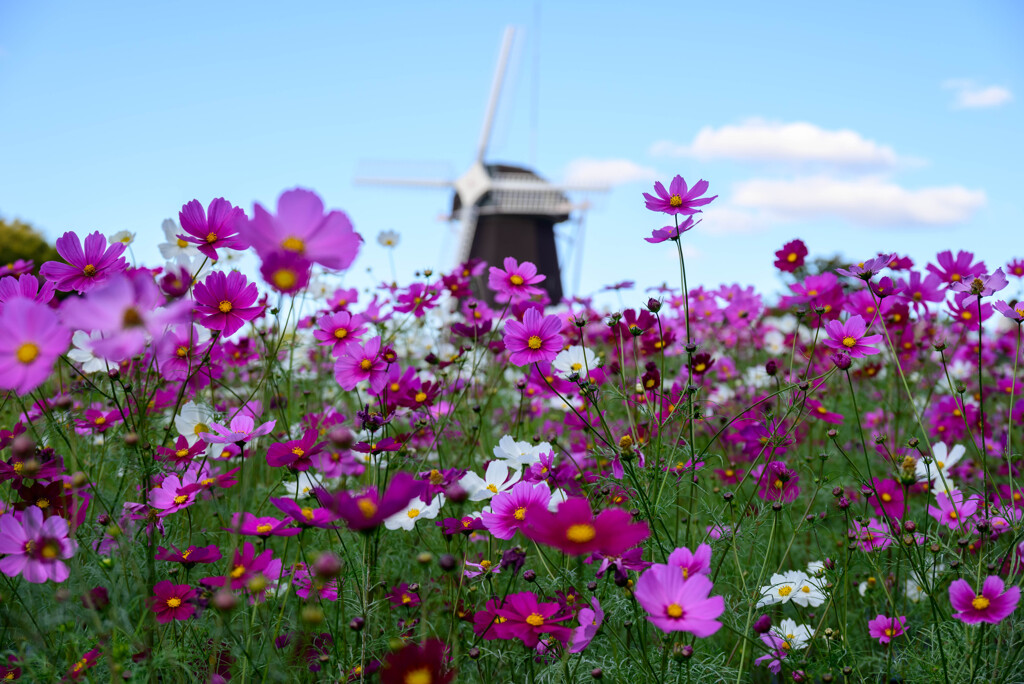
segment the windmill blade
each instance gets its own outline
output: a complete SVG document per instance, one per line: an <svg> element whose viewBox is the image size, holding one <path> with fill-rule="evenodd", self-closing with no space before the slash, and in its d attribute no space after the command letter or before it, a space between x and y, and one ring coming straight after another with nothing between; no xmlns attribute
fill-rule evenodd
<svg viewBox="0 0 1024 684"><path fill-rule="evenodd" d="M463 206L460 211L461 226L460 231L459 240L456 252L456 264L465 262L469 259L476 228L478 213L478 209L474 206Z"/></svg>
<svg viewBox="0 0 1024 684"><path fill-rule="evenodd" d="M453 186L453 177L450 164L439 162L416 162L392 160L360 160L357 166L353 182L359 185L435 188L440 187L449 188Z"/></svg>
<svg viewBox="0 0 1024 684"><path fill-rule="evenodd" d="M446 179L436 178L392 177L382 177L356 176L353 182L359 185L392 186L432 188L450 188L454 185L452 181Z"/></svg>
<svg viewBox="0 0 1024 684"><path fill-rule="evenodd" d="M515 33L515 27L509 26L505 31L503 42L493 82L477 152L476 161L482 164L485 157L492 131L495 116Z"/></svg>

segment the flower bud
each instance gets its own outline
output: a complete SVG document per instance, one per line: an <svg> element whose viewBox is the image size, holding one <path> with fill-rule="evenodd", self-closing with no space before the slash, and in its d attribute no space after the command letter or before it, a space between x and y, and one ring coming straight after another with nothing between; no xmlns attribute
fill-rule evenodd
<svg viewBox="0 0 1024 684"><path fill-rule="evenodd" d="M753 631L757 634L764 634L771 630L772 624L770 616L766 614L762 614L753 624Z"/></svg>
<svg viewBox="0 0 1024 684"><path fill-rule="evenodd" d="M323 552L314 562L312 568L315 575L321 578L327 579L331 579L338 576L341 572L343 565L341 560L334 554L330 552Z"/></svg>
<svg viewBox="0 0 1024 684"><path fill-rule="evenodd" d="M238 605L238 600L234 593L224 587L215 593L209 603L217 610L221 612L228 612L234 609Z"/></svg>

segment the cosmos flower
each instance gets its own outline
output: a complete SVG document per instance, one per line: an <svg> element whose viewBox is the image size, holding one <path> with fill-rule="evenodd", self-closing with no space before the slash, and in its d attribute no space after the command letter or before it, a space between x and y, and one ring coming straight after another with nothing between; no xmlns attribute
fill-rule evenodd
<svg viewBox="0 0 1024 684"><path fill-rule="evenodd" d="M179 213L179 220L184 233L178 234L175 238L198 246L198 251L213 261L218 259L217 248L244 250L249 246L243 236L239 234L238 224L245 221L245 212L240 208L234 206L223 198L216 198L211 201L206 210L199 201L194 199L184 205Z"/></svg>
<svg viewBox="0 0 1024 684"><path fill-rule="evenodd" d="M418 498L412 500L401 510L384 520L384 524L387 529L411 531L415 526L416 522L421 519L432 519L436 517L445 502L445 494L436 494L429 504Z"/></svg>
<svg viewBox="0 0 1024 684"><path fill-rule="evenodd" d="M400 241L400 234L392 230L386 230L380 232L377 237L377 241L381 246L389 248L396 248Z"/></svg>
<svg viewBox="0 0 1024 684"><path fill-rule="evenodd" d="M602 625L605 614L597 598L593 596L589 607L581 608L577 615L580 624L573 633L569 653L579 653L586 649Z"/></svg>
<svg viewBox="0 0 1024 684"><path fill-rule="evenodd" d="M370 393L379 394L387 384L387 374L388 364L381 350L382 339L378 336L368 340L364 345L354 344L346 346L336 361L334 367L334 378L345 391L352 391L360 382L367 381L370 386Z"/></svg>
<svg viewBox="0 0 1024 684"><path fill-rule="evenodd" d="M0 516L0 554L6 554L0 561L0 571L9 577L21 576L29 583L41 583L51 580L59 583L68 579L70 572L64 561L74 556L78 544L69 537L69 528L66 520L58 515L52 515L44 520L42 509L37 506L28 506L17 516L11 512Z"/></svg>
<svg viewBox="0 0 1024 684"><path fill-rule="evenodd" d="M588 499L576 497L567 500L559 505L556 513L538 510L523 530L526 536L535 541L558 549L570 555L580 555L598 552L611 556L619 556L628 549L637 545L650 535L646 521L634 522L628 511L621 509L607 509L594 516Z"/></svg>
<svg viewBox="0 0 1024 684"><path fill-rule="evenodd" d="M254 319L261 313L262 307L254 305L258 297L257 286L236 270L226 274L220 271L213 271L201 282L196 284L193 291L196 303L195 310L198 315L198 323L209 329L222 331L222 336L227 337L238 331L245 323Z"/></svg>
<svg viewBox="0 0 1024 684"><path fill-rule="evenodd" d="M293 294L302 290L309 284L312 264L300 256L290 252L274 252L265 257L261 264L260 271L265 281L276 291L285 294Z"/></svg>
<svg viewBox="0 0 1024 684"><path fill-rule="evenodd" d="M195 613L195 605L191 600L198 594L190 585L177 585L168 580L162 580L153 586L154 596L150 598L152 610L155 614L158 623L164 624L173 620L187 620Z"/></svg>
<svg viewBox="0 0 1024 684"><path fill-rule="evenodd" d="M343 490L335 494L331 494L321 487L314 489L314 493L323 506L332 512L337 518L345 521L350 530L368 532L373 530L394 514L406 510L414 499L418 501L425 488L425 483L416 480L409 473L399 472L392 479L382 496L373 488L369 488L358 494L353 494Z"/></svg>
<svg viewBox="0 0 1024 684"><path fill-rule="evenodd" d="M270 466L275 467L286 466L294 470L301 471L308 470L312 465L312 458L323 451L327 443L317 441L320 432L315 428L308 428L300 439L270 444L267 454L267 461Z"/></svg>
<svg viewBox="0 0 1024 684"><path fill-rule="evenodd" d="M704 198L699 197L708 190L709 183L703 180L699 181L690 189L680 174L672 179L667 192L662 182L656 182L654 186L656 197L643 192L647 209L672 215L691 215L703 211L697 207L705 206L718 197L716 196Z"/></svg>
<svg viewBox="0 0 1024 684"><path fill-rule="evenodd" d="M491 498L497 494L511 489L521 477L521 473L513 470L510 476L510 467L501 460L494 460L489 463L483 478L471 471L467 472L459 481L459 485L468 493L470 501L483 501Z"/></svg>
<svg viewBox="0 0 1024 684"><path fill-rule="evenodd" d="M953 490L949 492L938 492L936 496L937 506L928 506L928 514L944 525L952 529L960 528L964 522L974 516L979 508L980 498L976 495L965 498L962 492L958 490Z"/></svg>
<svg viewBox="0 0 1024 684"><path fill-rule="evenodd" d="M589 372L598 366L598 358L592 350L578 345L574 345L565 350L560 351L552 362L552 368L562 377L567 379L574 375L581 380L586 379Z"/></svg>
<svg viewBox="0 0 1024 684"><path fill-rule="evenodd" d="M332 345L331 352L338 357L348 345L359 343L362 336L366 331L365 323L360 315L353 315L346 311L325 315L318 319L317 323L318 329L313 331L313 336L323 345Z"/></svg>
<svg viewBox="0 0 1024 684"><path fill-rule="evenodd" d="M882 340L882 334L866 335L866 325L864 319L858 315L854 315L844 322L836 320L829 321L824 325L829 338L822 341L826 346L837 351L841 351L855 358L881 353L879 349L871 345L879 344Z"/></svg>
<svg viewBox="0 0 1024 684"><path fill-rule="evenodd" d="M399 650L388 654L380 671L380 684L449 684L457 671L447 669L446 645L437 639L429 639L420 644L410 643Z"/></svg>
<svg viewBox="0 0 1024 684"><path fill-rule="evenodd" d="M259 203L255 204L252 218L239 224L241 232L264 261L274 253L288 252L332 270L343 270L348 268L356 258L363 240L354 230L351 222L345 213L335 210L326 214L322 200L315 192L300 188L282 192L278 199L276 215L270 213Z"/></svg>
<svg viewBox="0 0 1024 684"><path fill-rule="evenodd" d="M684 580L699 574L710 575L710 566L712 551L709 544L701 544L694 553L687 548L676 548L669 556L666 564L670 567L680 568Z"/></svg>
<svg viewBox="0 0 1024 684"><path fill-rule="evenodd" d="M636 583L634 594L637 601L648 614L647 619L665 633L683 631L689 632L700 638L711 636L723 626L717 619L724 611L724 598L720 596L709 596L714 584L706 575L700 574L684 579L678 568L664 565L654 565L644 572Z"/></svg>
<svg viewBox="0 0 1024 684"><path fill-rule="evenodd" d="M491 499L490 506L482 511L481 516L484 525L494 537L505 540L511 539L517 531L525 527L537 512L547 512L551 496L550 489L546 482L536 483L518 482L510 490L499 493Z"/></svg>
<svg viewBox="0 0 1024 684"><path fill-rule="evenodd" d="M873 638L877 638L880 644L888 644L895 637L903 635L906 622L906 616L901 616L897 618L890 618L882 614L878 614L876 618L868 622L869 635Z"/></svg>
<svg viewBox="0 0 1024 684"><path fill-rule="evenodd" d="M977 274L970 278L961 280L952 284L950 289L955 292L965 292L977 296L989 296L1005 288L1009 284L1001 267L992 274L988 275L983 273Z"/></svg>
<svg viewBox="0 0 1024 684"><path fill-rule="evenodd" d="M525 312L522 323L515 320L508 320L505 325L504 334L504 343L510 354L509 361L515 365L520 366L536 363L552 361L563 348L564 342L561 332L563 326L561 318L555 315L543 316L536 308L530 308Z"/></svg>
<svg viewBox="0 0 1024 684"><path fill-rule="evenodd" d="M494 447L493 452L495 457L506 461L512 468L517 469L524 467L529 467L539 462L542 454L551 452L552 448L548 442L541 442L535 445L526 441L516 441L511 435L505 435L499 441L498 446Z"/></svg>
<svg viewBox="0 0 1024 684"><path fill-rule="evenodd" d="M11 276L0 278L0 312L4 303L15 298L23 298L31 300L40 305L47 305L53 298L55 288L52 282L45 280L40 284L40 280L30 274L23 274L17 277Z"/></svg>
<svg viewBox="0 0 1024 684"><path fill-rule="evenodd" d="M1014 612L1020 598L1020 589L1014 585L1004 591L1004 581L997 576L988 576L984 581L981 591L976 594L970 584L964 579L955 580L950 586L949 591L950 602L955 611L953 617L967 624L975 624L981 622L997 624Z"/></svg>
<svg viewBox="0 0 1024 684"><path fill-rule="evenodd" d="M792 273L804 265L808 250L802 240L796 239L785 244L780 250L775 252L776 259L773 265L783 272Z"/></svg>
<svg viewBox="0 0 1024 684"><path fill-rule="evenodd" d="M55 241L55 247L59 255L69 263L65 264L54 261L47 262L40 267L40 275L53 283L55 289L62 291L75 291L81 294L107 281L110 277L127 269L128 263L121 256L127 246L121 243L113 243L108 248L106 239L101 233L95 232L87 236L83 244L77 234L69 231Z"/></svg>
<svg viewBox="0 0 1024 684"><path fill-rule="evenodd" d="M246 413L237 412L231 420L229 428L217 423L210 423L208 427L213 432L202 432L197 435L209 444L236 444L240 442L249 442L256 438L270 433L276 425L276 419L266 422L257 427L252 416Z"/></svg>
<svg viewBox="0 0 1024 684"><path fill-rule="evenodd" d="M20 297L8 301L0 313L0 389L14 390L20 395L27 394L44 383L49 376L58 357L67 350L71 336L69 330L62 325L54 311L47 307L41 307L32 300Z"/></svg>
<svg viewBox="0 0 1024 684"><path fill-rule="evenodd" d="M488 288L495 292L495 301L502 303L510 302L515 303L543 293L543 289L533 286L545 280L547 276L537 273L537 268L533 263L524 261L521 265L514 257L505 257L504 262L504 270L497 267L490 267L488 281Z"/></svg>
<svg viewBox="0 0 1024 684"><path fill-rule="evenodd" d="M507 596L501 606L494 611L501 623L503 632L508 635L501 638L518 638L529 648L534 648L539 642L542 635L549 634L565 644L573 632L567 627L556 624L572 618L571 612L565 611L558 602L539 602L537 596L531 592L520 592Z"/></svg>
<svg viewBox="0 0 1024 684"><path fill-rule="evenodd" d="M686 220L677 227L673 225L668 226L658 229L654 229L650 237L644 238L644 240L650 243L655 244L661 243L670 240L674 241L679 239L682 234L694 228L699 221L695 222L693 216L688 216Z"/></svg>

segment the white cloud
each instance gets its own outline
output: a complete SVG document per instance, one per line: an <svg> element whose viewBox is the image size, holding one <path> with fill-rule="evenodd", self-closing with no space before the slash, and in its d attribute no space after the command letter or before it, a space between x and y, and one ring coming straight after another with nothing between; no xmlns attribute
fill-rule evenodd
<svg viewBox="0 0 1024 684"><path fill-rule="evenodd" d="M602 159L582 158L571 161L567 166L564 176L566 184L606 187L641 181L652 181L658 178L657 172L652 168L641 166L631 161L624 159Z"/></svg>
<svg viewBox="0 0 1024 684"><path fill-rule="evenodd" d="M656 142L650 149L651 155L666 156L687 156L702 159L733 159L751 161L813 162L855 167L886 168L895 166L900 160L891 148L867 139L855 131L847 129L827 130L806 122L784 123L750 119L738 125L728 125L717 128L707 126L701 129L689 146L665 141Z"/></svg>
<svg viewBox="0 0 1024 684"><path fill-rule="evenodd" d="M955 91L954 108L983 108L999 106L1012 100L1013 96L1010 90L1001 86L981 86L970 80L964 79L952 79L943 83L943 87Z"/></svg>
<svg viewBox="0 0 1024 684"><path fill-rule="evenodd" d="M985 191L968 189L961 186L934 187L910 190L879 178L869 177L847 180L818 176L789 180L755 179L738 183L731 199L736 206L762 210L783 219L839 217L858 225L877 226L899 226L903 225L934 226L961 223L970 219L975 212L987 203Z"/></svg>
<svg viewBox="0 0 1024 684"><path fill-rule="evenodd" d="M762 212L737 208L726 204L711 206L698 216L703 219L699 227L702 232L714 235L742 235L756 233L771 226L774 221Z"/></svg>

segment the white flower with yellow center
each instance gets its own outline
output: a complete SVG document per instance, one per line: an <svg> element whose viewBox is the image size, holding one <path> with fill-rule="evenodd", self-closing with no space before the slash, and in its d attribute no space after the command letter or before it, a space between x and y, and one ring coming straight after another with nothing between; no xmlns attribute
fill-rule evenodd
<svg viewBox="0 0 1024 684"><path fill-rule="evenodd" d="M493 449L494 457L504 460L513 470L531 466L539 461L541 455L552 451L551 445L545 441L535 445L525 441L516 441L512 436L506 435L500 439L498 446Z"/></svg>
<svg viewBox="0 0 1024 684"><path fill-rule="evenodd" d="M200 255L197 246L178 237L179 234L184 234L183 230L178 226L177 222L171 219L165 219L162 224L166 242L160 244L159 248L163 258L184 265L190 264L192 259Z"/></svg>
<svg viewBox="0 0 1024 684"><path fill-rule="evenodd" d="M392 230L386 230L380 232L378 235L377 240L380 245L389 248L394 248L400 243L400 234Z"/></svg>
<svg viewBox="0 0 1024 684"><path fill-rule="evenodd" d="M589 371L597 367L598 359L594 352L579 345L575 345L567 349L559 352L552 363L553 369L562 377L568 379L574 374L584 380L588 375Z"/></svg>
<svg viewBox="0 0 1024 684"><path fill-rule="evenodd" d="M419 497L414 498L403 510L384 520L385 527L390 530L396 530L401 529L407 531L412 531L418 519L435 519L445 502L445 496L438 493L429 504L425 504Z"/></svg>
<svg viewBox="0 0 1024 684"><path fill-rule="evenodd" d="M174 419L175 427L180 435L184 436L190 446L195 444L199 439L199 434L203 432L210 432L210 424L214 418L214 411L210 406L190 401L181 407Z"/></svg>
<svg viewBox="0 0 1024 684"><path fill-rule="evenodd" d="M823 587L824 583L823 579L810 577L805 574L798 583L796 588L790 599L796 604L803 607L815 607L819 606L825 602L826 598Z"/></svg>
<svg viewBox="0 0 1024 684"><path fill-rule="evenodd" d="M812 629L806 625L799 625L793 619L785 618L776 626L772 626L772 633L784 640L782 647L785 651L796 650L801 650L805 648L813 635Z"/></svg>
<svg viewBox="0 0 1024 684"><path fill-rule="evenodd" d="M469 494L469 500L474 501L488 500L500 492L507 491L520 480L522 474L518 471L512 471L510 477L510 470L507 463L499 460L494 460L489 463L483 478L471 471L467 472L459 481L459 485Z"/></svg>
<svg viewBox="0 0 1024 684"><path fill-rule="evenodd" d="M126 230L121 230L109 236L108 240L110 243L119 242L125 245L129 245L132 244L137 234Z"/></svg>
<svg viewBox="0 0 1024 684"><path fill-rule="evenodd" d="M933 491L938 492L948 491L954 488L950 472L950 468L956 465L966 453L966 448L962 445L956 445L950 450L945 443L939 442L932 446L932 463L925 463L924 459L918 459L915 468L915 472L918 482L931 482Z"/></svg>
<svg viewBox="0 0 1024 684"><path fill-rule="evenodd" d="M795 595L807 579L805 574L800 571L795 570L782 573L772 574L769 584L761 588L761 598L758 602L757 607L768 605L787 603L795 599Z"/></svg>
<svg viewBox="0 0 1024 684"><path fill-rule="evenodd" d="M68 357L80 365L83 373L90 373L109 370L108 363L94 354L92 350L92 343L100 339L103 335L99 330L90 333L80 330L74 333L72 337L73 348L67 353Z"/></svg>

